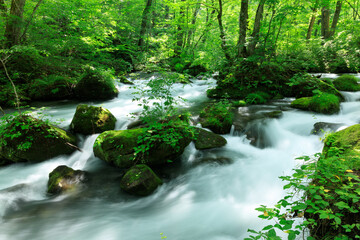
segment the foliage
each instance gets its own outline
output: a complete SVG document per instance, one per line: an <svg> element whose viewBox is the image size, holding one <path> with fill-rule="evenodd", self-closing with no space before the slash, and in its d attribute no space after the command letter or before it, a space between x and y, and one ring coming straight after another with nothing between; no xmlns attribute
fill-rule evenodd
<svg viewBox="0 0 360 240"><path fill-rule="evenodd" d="M293 175L280 177L284 181L288 182L283 189L288 191L286 196L279 201L274 208L270 208L263 206L256 209L262 213L259 218L270 220L275 220L275 224L270 224L259 231L249 230L253 235L246 239L282 239L275 230L279 230L286 234L288 239L294 239L299 235L309 229L311 234L307 239L352 239L360 237L360 226L358 218L360 195L359 197L360 181L357 170L351 169L346 160L341 157L341 151L338 157L328 158L320 157L318 161L317 158L321 155L317 154L312 158L306 156L298 159L304 160L304 164L294 170ZM295 219L300 217L300 221Z"/></svg>
<svg viewBox="0 0 360 240"><path fill-rule="evenodd" d="M182 143L184 139L192 139L194 135L194 129L189 124L189 113L180 113L178 107L179 101L184 101L184 99L180 97L175 98L172 94L171 90L173 85L177 80L164 72L160 77L150 79L145 88L137 88L138 92L134 92L135 96L132 101L139 101L139 104L143 109L139 116L141 121L146 125L144 133L138 139L138 146L134 149L138 159L146 160L146 155L152 148L161 144L166 144L176 151L180 151Z"/></svg>
<svg viewBox="0 0 360 240"><path fill-rule="evenodd" d="M257 91L259 92L249 93L245 99L247 104L263 104L265 103L271 98L269 94L263 92Z"/></svg>

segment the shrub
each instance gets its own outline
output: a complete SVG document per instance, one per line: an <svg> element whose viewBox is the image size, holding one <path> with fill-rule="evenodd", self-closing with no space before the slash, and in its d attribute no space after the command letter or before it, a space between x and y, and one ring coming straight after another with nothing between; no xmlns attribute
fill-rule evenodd
<svg viewBox="0 0 360 240"><path fill-rule="evenodd" d="M248 94L245 100L247 104L264 104L271 98L270 95L264 92L262 92L258 91L258 92Z"/></svg>

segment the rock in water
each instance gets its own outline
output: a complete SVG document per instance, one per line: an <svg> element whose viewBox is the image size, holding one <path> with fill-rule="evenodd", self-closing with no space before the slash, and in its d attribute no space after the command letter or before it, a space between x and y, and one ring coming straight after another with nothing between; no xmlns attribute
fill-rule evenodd
<svg viewBox="0 0 360 240"><path fill-rule="evenodd" d="M70 154L77 149L75 136L57 127L51 125L41 120L32 117L28 115L20 115L12 120L2 131L2 136L0 136L0 156L12 162L22 162L26 161L33 162L40 162L64 154Z"/></svg>
<svg viewBox="0 0 360 240"><path fill-rule="evenodd" d="M86 135L92 135L90 134L101 133L110 130L114 130L116 121L116 119L112 113L107 109L100 107L91 106L83 104L77 106L75 114L70 125L70 127L74 132L79 133Z"/></svg>
<svg viewBox="0 0 360 240"><path fill-rule="evenodd" d="M59 194L66 191L70 191L74 190L86 181L86 172L78 170L75 170L71 168L64 165L61 165L54 169L49 175L48 188L47 192L50 194Z"/></svg>
<svg viewBox="0 0 360 240"><path fill-rule="evenodd" d="M133 167L128 170L125 174L120 183L121 189L130 194L138 196L146 196L151 194L158 186L162 184L162 180L153 172L151 168L144 164L140 164Z"/></svg>
<svg viewBox="0 0 360 240"><path fill-rule="evenodd" d="M215 148L221 147L227 144L227 142L225 138L219 135L203 129L199 128L197 128L195 132L195 141L194 139L195 147L196 149L201 150Z"/></svg>
<svg viewBox="0 0 360 240"><path fill-rule="evenodd" d="M118 92L114 84L114 80L112 76L105 72L91 68L87 69L85 74L79 81L74 90L77 98L83 100L104 100L111 99L117 96Z"/></svg>

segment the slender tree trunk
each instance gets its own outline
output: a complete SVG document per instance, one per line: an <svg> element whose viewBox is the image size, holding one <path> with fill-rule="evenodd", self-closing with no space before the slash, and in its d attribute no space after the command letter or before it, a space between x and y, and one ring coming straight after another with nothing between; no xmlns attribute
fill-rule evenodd
<svg viewBox="0 0 360 240"><path fill-rule="evenodd" d="M6 47L10 48L12 46L19 44L20 40L23 21L23 16L24 8L26 0L12 0L11 5L10 14L7 20L6 28L5 31Z"/></svg>
<svg viewBox="0 0 360 240"><path fill-rule="evenodd" d="M261 26L261 19L263 18L263 14L264 10L265 0L260 0L257 10L255 18L254 26L252 34L252 39L250 43L249 42L248 53L249 55L253 55L255 51L256 44L258 43L259 39L260 30Z"/></svg>
<svg viewBox="0 0 360 240"><path fill-rule="evenodd" d="M229 54L227 49L228 49L226 42L226 37L224 29L222 20L223 8L222 0L218 0L219 4L218 14L217 16L219 28L220 33L221 47L224 53L226 59L229 61L231 60L231 58Z"/></svg>
<svg viewBox="0 0 360 240"><path fill-rule="evenodd" d="M264 49L266 49L267 40L268 40L270 34L271 26L272 22L276 12L275 6L272 6L275 8L273 8L269 23L268 28L268 30L264 40Z"/></svg>
<svg viewBox="0 0 360 240"><path fill-rule="evenodd" d="M283 22L285 18L285 17L281 19L280 24L276 37L274 45L274 51L272 55L273 56L277 55L276 54L278 40L280 33L282 29Z"/></svg>
<svg viewBox="0 0 360 240"><path fill-rule="evenodd" d="M246 41L246 36L248 25L248 8L249 0L241 0L241 6L239 18L239 34L238 45L238 56L243 57L247 56L246 55L246 45L245 47Z"/></svg>
<svg viewBox="0 0 360 240"><path fill-rule="evenodd" d="M307 40L311 38L312 33L313 29L316 19L317 10L317 6L316 5L313 9L312 7L312 13L309 23L307 34L306 38Z"/></svg>
<svg viewBox="0 0 360 240"><path fill-rule="evenodd" d="M139 38L138 45L140 48L143 48L145 44L145 42L144 40L146 35L147 29L147 27L149 23L151 7L152 7L152 0L147 0L146 5L143 11L142 18L141 26L140 30L140 34Z"/></svg>
<svg viewBox="0 0 360 240"><path fill-rule="evenodd" d="M34 8L29 20L28 21L20 38L20 41L24 41L23 40L26 35L27 31L34 16L37 10L43 1L44 0L39 0L37 4Z"/></svg>
<svg viewBox="0 0 360 240"><path fill-rule="evenodd" d="M332 37L335 33L336 29L340 16L342 5L342 1L337 1L336 6L336 8L332 22L331 28L330 30L329 37Z"/></svg>
<svg viewBox="0 0 360 240"><path fill-rule="evenodd" d="M198 12L199 14L200 7L201 5L199 0L198 1L195 8L192 19L191 23L190 28L187 39L187 46L190 46L192 41L193 41L193 36L196 30L195 26L197 18Z"/></svg>
<svg viewBox="0 0 360 240"><path fill-rule="evenodd" d="M177 28L176 41L176 45L174 50L175 56L180 56L180 54L181 54L184 42L184 28L183 30L184 24L184 7L183 2L185 2L185 0L181 0L180 5L179 19Z"/></svg>
<svg viewBox="0 0 360 240"><path fill-rule="evenodd" d="M329 38L330 34L330 11L328 7L326 6L325 5L322 9L321 22L321 34L324 39L325 39Z"/></svg>

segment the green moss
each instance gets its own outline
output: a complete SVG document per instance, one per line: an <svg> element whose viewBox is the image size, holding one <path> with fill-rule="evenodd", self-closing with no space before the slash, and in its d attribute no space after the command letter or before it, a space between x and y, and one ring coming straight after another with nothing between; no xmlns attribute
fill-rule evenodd
<svg viewBox="0 0 360 240"><path fill-rule="evenodd" d="M334 80L333 83L336 88L341 91L359 91L360 89L360 87L358 83L357 84L357 79L355 76L346 74L344 75L343 75Z"/></svg>
<svg viewBox="0 0 360 240"><path fill-rule="evenodd" d="M233 107L242 107L246 106L246 102L243 100L236 100L238 101L233 101L232 104Z"/></svg>
<svg viewBox="0 0 360 240"><path fill-rule="evenodd" d="M321 93L323 94L316 95L312 97L309 106L311 111L312 111L325 114L331 114L338 113L340 110L340 102L338 97L332 94L325 93Z"/></svg>
<svg viewBox="0 0 360 240"><path fill-rule="evenodd" d="M74 116L70 126L73 131L79 133L86 135L103 132L109 130L113 130L115 127L116 119L109 110L101 107L90 106L88 105L82 104L78 105Z"/></svg>
<svg viewBox="0 0 360 240"><path fill-rule="evenodd" d="M48 187L48 188L47 192L51 194L57 194L62 192L65 191L73 190L78 184L85 181L85 172L79 170L75 170L64 165L60 166L59 166L55 169L49 174Z"/></svg>
<svg viewBox="0 0 360 240"><path fill-rule="evenodd" d="M331 114L338 113L340 110L340 102L338 97L332 94L325 93L321 93L312 97L305 97L294 100L291 104L291 107L301 109L301 110L312 111L325 114Z"/></svg>
<svg viewBox="0 0 360 240"><path fill-rule="evenodd" d="M96 69L90 67L87 68L85 73L80 79L74 90L77 98L84 100L102 100L111 99L117 96L118 92L114 84L114 77L109 71L105 71Z"/></svg>
<svg viewBox="0 0 360 240"><path fill-rule="evenodd" d="M140 196L146 196L151 194L158 186L162 184L162 180L153 172L151 168L144 164L140 164L133 167L126 172L124 176L121 180L120 185L121 189L125 191L130 194Z"/></svg>
<svg viewBox="0 0 360 240"><path fill-rule="evenodd" d="M200 114L200 122L203 128L208 128L214 132L220 134L224 134L229 133L233 122L233 119L232 106L230 103L222 101L214 104L212 104L203 109Z"/></svg>
<svg viewBox="0 0 360 240"><path fill-rule="evenodd" d="M291 107L307 111L310 110L309 105L310 107L311 97L301 97L303 98L299 98L291 102Z"/></svg>

